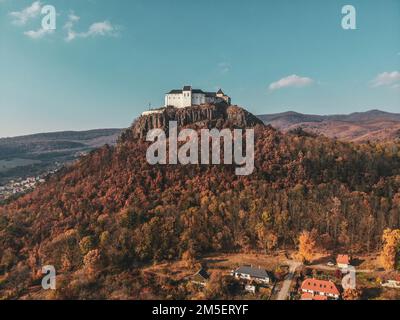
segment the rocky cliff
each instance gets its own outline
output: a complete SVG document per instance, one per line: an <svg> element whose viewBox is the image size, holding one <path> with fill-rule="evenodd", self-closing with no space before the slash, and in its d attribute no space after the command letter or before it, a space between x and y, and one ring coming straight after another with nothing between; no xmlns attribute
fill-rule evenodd
<svg viewBox="0 0 400 320"><path fill-rule="evenodd" d="M238 106L232 106L223 103L219 104L208 104L200 106L196 106L180 109L169 107L155 112L151 114L144 115L138 118L129 129L122 134L121 139L122 142L128 139L135 138L143 138L150 129L161 128L167 131L169 122L172 121L177 121L179 127L190 127L195 129L204 128L243 128L254 127L258 125L264 126L263 122L255 116Z"/></svg>

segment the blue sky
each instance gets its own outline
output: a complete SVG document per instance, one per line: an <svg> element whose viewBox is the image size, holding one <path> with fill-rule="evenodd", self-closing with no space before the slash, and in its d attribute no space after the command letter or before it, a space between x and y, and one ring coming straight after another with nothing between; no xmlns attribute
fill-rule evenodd
<svg viewBox="0 0 400 320"><path fill-rule="evenodd" d="M162 105L164 92L188 84L209 91L221 87L238 104L257 114L273 113L291 110L306 113L327 114L346 113L376 109L400 113L400 0L350 0L346 1L294 0L264 0L260 1L212 0L193 1L183 0L52 0L48 1L0 0L0 137L40 132L129 126L133 119L148 107L150 101L154 107ZM57 12L57 29L53 32L41 32L42 5L53 5ZM347 4L354 5L357 15L357 30L345 30L341 27L342 7Z"/></svg>

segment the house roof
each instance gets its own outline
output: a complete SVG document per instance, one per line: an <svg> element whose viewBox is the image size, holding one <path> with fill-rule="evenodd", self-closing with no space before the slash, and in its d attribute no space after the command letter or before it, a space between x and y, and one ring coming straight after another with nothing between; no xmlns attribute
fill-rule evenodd
<svg viewBox="0 0 400 320"><path fill-rule="evenodd" d="M269 274L268 273L265 269L257 268L250 266L242 266L235 270L235 273L246 274L250 275L251 277L258 278L269 278Z"/></svg>
<svg viewBox="0 0 400 320"><path fill-rule="evenodd" d="M188 88L192 88L190 87L186 87L182 90L183 89L174 89L167 93L170 94L182 94L184 90L185 91L189 91L191 90L192 94L193 93L205 94L204 93L201 89L185 89Z"/></svg>
<svg viewBox="0 0 400 320"><path fill-rule="evenodd" d="M205 269L203 268L200 269L200 270L196 272L197 273L192 276L192 278L193 280L198 281L202 281L207 280L209 279L209 275Z"/></svg>
<svg viewBox="0 0 400 320"><path fill-rule="evenodd" d="M192 87L190 86L184 86L184 88L182 89L174 89L167 93L168 94L182 94L184 90L185 91L192 91L190 92L200 94L204 94L208 97L214 97L218 94L222 94L225 95L221 88L220 90L219 88L218 92L204 92L203 90L199 89L192 89Z"/></svg>
<svg viewBox="0 0 400 320"><path fill-rule="evenodd" d="M179 90L175 89L173 91L172 89L169 93L168 91L168 94L180 94L184 91L177 89Z"/></svg>
<svg viewBox="0 0 400 320"><path fill-rule="evenodd" d="M328 297L327 296L315 295L314 295L310 293L303 293L301 296L301 300L328 300Z"/></svg>
<svg viewBox="0 0 400 320"><path fill-rule="evenodd" d="M305 280L304 280L301 286L302 291L303 290L309 290L313 291L322 292L326 294L329 294L340 295L340 293L338 289L334 283L330 281L314 279L315 278L310 278Z"/></svg>
<svg viewBox="0 0 400 320"><path fill-rule="evenodd" d="M338 255L336 261L339 264L350 264L350 260L351 260L349 255Z"/></svg>
<svg viewBox="0 0 400 320"><path fill-rule="evenodd" d="M311 300L313 299L313 295L310 293L303 293L301 296L301 300Z"/></svg>

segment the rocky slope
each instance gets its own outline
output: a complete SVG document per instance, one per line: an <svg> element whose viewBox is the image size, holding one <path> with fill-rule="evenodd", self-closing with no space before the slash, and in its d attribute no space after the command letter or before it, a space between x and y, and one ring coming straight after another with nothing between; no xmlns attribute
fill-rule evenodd
<svg viewBox="0 0 400 320"><path fill-rule="evenodd" d="M221 127L237 128L254 127L257 125L263 125L262 121L239 106L229 106L226 104L223 103L219 104L210 104L180 109L169 107L152 114L142 116L133 123L132 127L122 134L121 138L121 142L134 138L143 138L150 129L161 128L167 131L169 122L172 121L177 121L179 127L206 128L223 128Z"/></svg>

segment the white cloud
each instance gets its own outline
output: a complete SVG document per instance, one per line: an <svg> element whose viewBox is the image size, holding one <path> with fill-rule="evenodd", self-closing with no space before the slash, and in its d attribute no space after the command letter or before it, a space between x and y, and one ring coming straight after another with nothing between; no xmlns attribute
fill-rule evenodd
<svg viewBox="0 0 400 320"><path fill-rule="evenodd" d="M399 84L400 86L400 72L398 71L395 71L391 72L384 72L380 74L374 79L373 79L371 83L372 87L390 86L394 88L398 87Z"/></svg>
<svg viewBox="0 0 400 320"><path fill-rule="evenodd" d="M24 10L11 12L9 14L13 19L13 23L17 25L25 25L29 20L34 18L38 16L40 14L42 5L40 1L35 1L30 6L23 9Z"/></svg>
<svg viewBox="0 0 400 320"><path fill-rule="evenodd" d="M32 30L24 32L24 36L25 35L32 39L40 39L49 34L51 34L55 31L53 30L47 30L42 28L37 30Z"/></svg>
<svg viewBox="0 0 400 320"><path fill-rule="evenodd" d="M65 40L69 42L77 38L85 38L99 36L114 36L118 34L118 27L112 25L109 21L97 22L92 24L86 32L78 32L74 31L74 26L76 22L80 20L80 17L76 16L72 11L68 16L68 20L64 26L67 31L67 35Z"/></svg>
<svg viewBox="0 0 400 320"><path fill-rule="evenodd" d="M70 12L68 16L68 19L65 25L64 24L64 28L68 30L72 29L75 23L80 20L80 17L76 15L72 12Z"/></svg>
<svg viewBox="0 0 400 320"><path fill-rule="evenodd" d="M306 77L301 77L294 74L289 76L288 76L270 84L269 88L272 92L272 90L277 90L288 87L303 87L308 86L314 83L314 80L310 78Z"/></svg>
<svg viewBox="0 0 400 320"><path fill-rule="evenodd" d="M68 41L72 41L76 36L76 32L73 31L73 28L76 22L80 20L80 17L74 14L74 12L70 12L68 16L68 19L65 25L64 24L64 29L68 30L67 31L67 36L65 39Z"/></svg>
<svg viewBox="0 0 400 320"><path fill-rule="evenodd" d="M106 21L102 22L93 23L90 27L88 31L85 35L86 37L90 36L101 35L101 36L112 35L115 30L115 29L111 24L110 22Z"/></svg>

